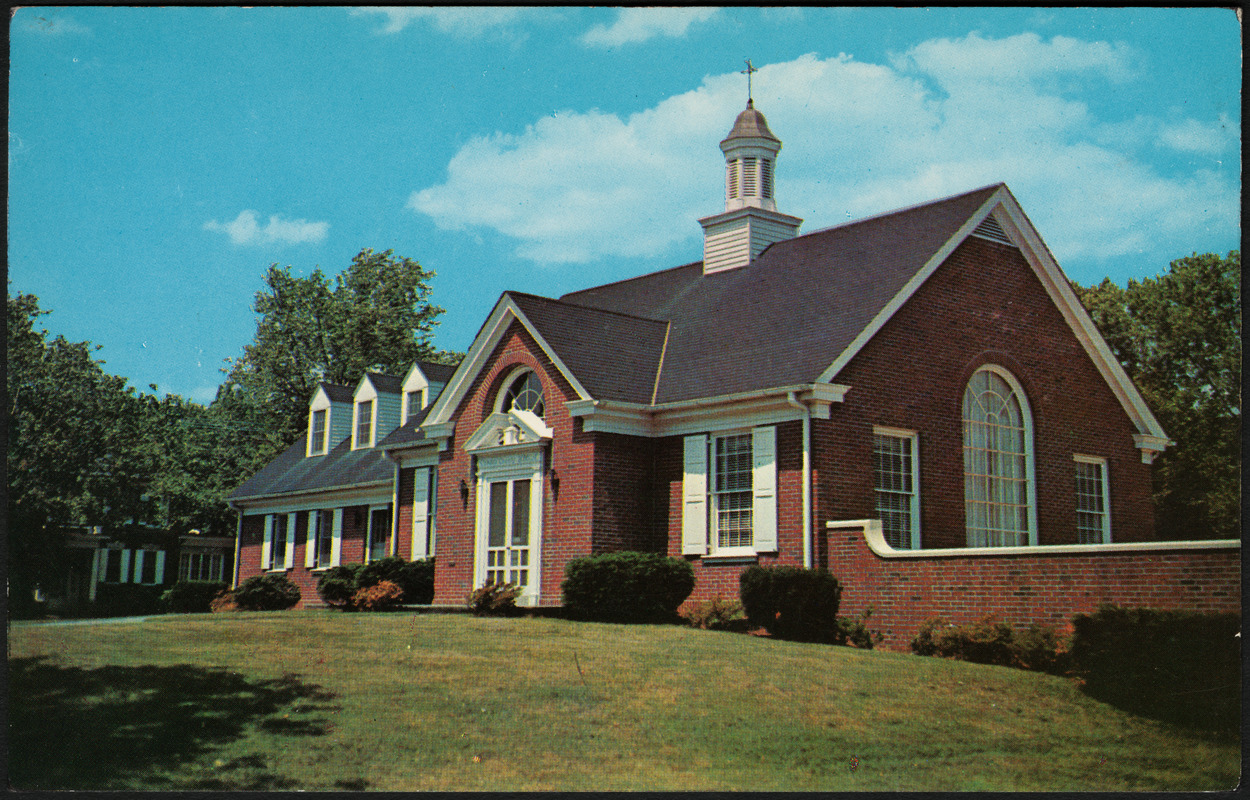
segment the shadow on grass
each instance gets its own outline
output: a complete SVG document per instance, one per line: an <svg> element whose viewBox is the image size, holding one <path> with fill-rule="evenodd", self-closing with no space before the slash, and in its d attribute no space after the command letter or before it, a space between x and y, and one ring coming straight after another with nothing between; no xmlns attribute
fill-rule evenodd
<svg viewBox="0 0 1250 800"><path fill-rule="evenodd" d="M293 782L271 771L264 755L252 755L208 764L206 757L253 726L276 736L323 736L330 724L320 713L337 709L333 694L290 675L270 680L251 680L223 669L185 665L163 666L107 666L94 669L60 666L42 657L9 661L9 782L14 789L165 789L256 790L293 788Z"/></svg>

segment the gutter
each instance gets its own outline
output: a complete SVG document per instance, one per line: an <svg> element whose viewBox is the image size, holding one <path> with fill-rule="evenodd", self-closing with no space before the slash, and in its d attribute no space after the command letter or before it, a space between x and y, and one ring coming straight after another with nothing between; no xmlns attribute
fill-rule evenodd
<svg viewBox="0 0 1250 800"><path fill-rule="evenodd" d="M810 443L811 439L811 411L809 406L798 401L795 391L791 391L787 393L786 403L802 411L802 480L803 546L803 568L812 568L812 523Z"/></svg>

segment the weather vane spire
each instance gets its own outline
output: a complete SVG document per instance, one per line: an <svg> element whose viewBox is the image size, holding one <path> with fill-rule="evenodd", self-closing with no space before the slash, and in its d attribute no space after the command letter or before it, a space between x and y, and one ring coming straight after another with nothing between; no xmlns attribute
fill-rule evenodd
<svg viewBox="0 0 1250 800"><path fill-rule="evenodd" d="M748 78L748 106L753 107L752 89L751 82L751 77L752 73L759 71L758 68L754 68L749 58L744 60L748 68L739 74L746 74Z"/></svg>

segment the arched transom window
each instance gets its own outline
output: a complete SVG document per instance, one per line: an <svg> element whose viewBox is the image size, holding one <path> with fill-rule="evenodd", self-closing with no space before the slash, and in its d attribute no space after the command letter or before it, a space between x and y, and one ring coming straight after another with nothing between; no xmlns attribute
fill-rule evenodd
<svg viewBox="0 0 1250 800"><path fill-rule="evenodd" d="M526 371L511 380L501 397L498 410L505 412L515 409L529 411L541 418L544 414L545 406L542 385L537 375L532 371Z"/></svg>
<svg viewBox="0 0 1250 800"><path fill-rule="evenodd" d="M1031 489L1032 425L1027 400L1015 379L1006 370L988 365L975 372L964 392L962 410L967 544L971 547L1023 546L1032 543L1033 498Z"/></svg>

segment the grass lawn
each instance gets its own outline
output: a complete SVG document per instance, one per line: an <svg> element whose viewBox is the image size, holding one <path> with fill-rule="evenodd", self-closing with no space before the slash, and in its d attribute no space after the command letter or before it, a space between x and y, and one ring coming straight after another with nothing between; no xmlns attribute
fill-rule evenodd
<svg viewBox="0 0 1250 800"><path fill-rule="evenodd" d="M10 780L14 789L621 790L1231 790L1240 778L1240 739L1234 734L1204 734L1137 717L1086 697L1066 678L887 652L785 642L671 626L619 626L546 619L482 619L459 615L365 614L290 612L157 617L141 623L58 626L16 623L9 628Z"/></svg>

